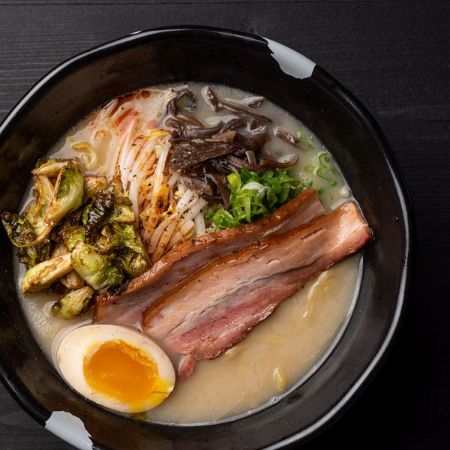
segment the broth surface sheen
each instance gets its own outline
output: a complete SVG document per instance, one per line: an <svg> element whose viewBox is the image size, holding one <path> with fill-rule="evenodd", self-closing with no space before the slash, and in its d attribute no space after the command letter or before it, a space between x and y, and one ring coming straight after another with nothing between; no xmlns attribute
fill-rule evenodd
<svg viewBox="0 0 450 450"><path fill-rule="evenodd" d="M352 312L357 295L362 267L362 257L358 254L348 258L308 282L306 286L292 297L281 304L272 315L253 329L242 342L233 347L216 359L199 361L193 375L186 381L178 380L174 391L164 403L146 414L145 420L164 423L191 424L209 423L252 412L256 408L269 404L297 384L315 368L329 353L342 332ZM292 175L313 183L313 188L324 191L319 196L327 209L335 208L351 198L351 192L334 161L333 165L337 172L335 185L331 187L327 181L311 172L310 168L317 165L320 155L327 151L318 138L303 124L281 108L265 100L257 113L271 117L274 124L294 132L300 131L303 146L300 150L274 137L266 144L265 150L277 157L287 157L294 154L299 155L299 164L288 172ZM51 306L58 297L52 294L34 294L24 297L20 292L20 285L26 269L15 260L17 287L22 308L35 338L48 358L54 364L54 355L62 337L70 330L92 322L89 316L68 321L51 316ZM58 158L79 157L80 153L73 150L70 144L70 137L76 135L79 140L89 131L90 115L67 133L49 154ZM189 83L189 87L199 99L195 115L211 126L218 121L218 113L213 113L202 100L202 83ZM252 94L228 87L213 84L214 89L222 98L240 100ZM91 172L100 174L109 156L98 150L98 169ZM24 206L28 203L31 192L24 199ZM156 87L163 89L175 86L164 85Z"/></svg>

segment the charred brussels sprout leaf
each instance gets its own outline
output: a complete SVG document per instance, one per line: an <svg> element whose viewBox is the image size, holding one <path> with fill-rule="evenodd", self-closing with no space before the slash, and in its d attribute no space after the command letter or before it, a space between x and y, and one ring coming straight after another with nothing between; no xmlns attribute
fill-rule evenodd
<svg viewBox="0 0 450 450"><path fill-rule="evenodd" d="M116 204L110 214L108 215L107 220L108 223L114 222L129 223L131 224L135 222L135 216L132 207L128 205L122 204Z"/></svg>
<svg viewBox="0 0 450 450"><path fill-rule="evenodd" d="M113 190L109 189L99 193L95 196L90 208L87 213L85 233L86 240L89 244L93 244L96 239L96 234L109 214L113 211L114 205L114 195Z"/></svg>
<svg viewBox="0 0 450 450"><path fill-rule="evenodd" d="M132 250L137 253L143 254L143 250L138 237L134 228L133 225L125 224L114 223L112 226L114 234L120 237L121 245L122 247L126 247Z"/></svg>
<svg viewBox="0 0 450 450"><path fill-rule="evenodd" d="M1 214L2 222L5 228L9 238L14 245L18 247L24 247L31 244L35 240L36 236L35 232L32 226L28 220L24 217L18 214L11 213L4 211Z"/></svg>
<svg viewBox="0 0 450 450"><path fill-rule="evenodd" d="M116 239L120 239L120 246L116 252L114 259L114 263L125 273L131 278L138 276L146 270L148 266L145 253L133 225L114 223L112 226Z"/></svg>
<svg viewBox="0 0 450 450"><path fill-rule="evenodd" d="M95 244L99 251L103 253L107 253L120 248L127 248L135 252L143 255L144 253L138 237L132 224L113 223L104 226Z"/></svg>
<svg viewBox="0 0 450 450"><path fill-rule="evenodd" d="M84 188L84 178L81 170L79 164L71 160L67 165L63 167L59 173L56 181L52 200L47 212L45 220L49 225L53 225L62 219L67 214L79 208L83 204Z"/></svg>
<svg viewBox="0 0 450 450"><path fill-rule="evenodd" d="M122 244L121 238L120 234L115 233L111 225L105 225L102 229L101 233L98 236L95 243L95 248L101 253L106 254L121 246Z"/></svg>
<svg viewBox="0 0 450 450"><path fill-rule="evenodd" d="M117 253L114 259L114 264L122 269L123 272L127 274L128 277L132 278L136 277L140 275L147 269L148 265L146 260L143 255L135 252L131 250L125 248Z"/></svg>
<svg viewBox="0 0 450 450"><path fill-rule="evenodd" d="M124 280L124 276L117 267L114 267L106 256L102 255L95 250L95 248L83 242L78 242L72 252L72 261L73 267L86 282L88 284L97 290L106 289L118 289Z"/></svg>
<svg viewBox="0 0 450 450"><path fill-rule="evenodd" d="M54 187L48 177L42 175L35 178L34 189L34 200L28 208L25 216L34 228L36 235L35 245L47 237L53 227L45 221L47 213L53 197Z"/></svg>
<svg viewBox="0 0 450 450"><path fill-rule="evenodd" d="M33 171L32 169L32 174L37 176L44 175L50 177L56 177L62 169L68 165L72 160L53 159L49 159L43 158L38 161L37 166Z"/></svg>
<svg viewBox="0 0 450 450"><path fill-rule="evenodd" d="M52 307L52 312L53 316L65 319L72 319L88 311L92 305L91 299L96 291L90 286L86 286L69 293L56 302Z"/></svg>
<svg viewBox="0 0 450 450"><path fill-rule="evenodd" d="M51 257L51 250L52 246L50 242L48 241L38 246L24 247L18 248L18 253L19 261L27 266L27 268L30 268L41 262L45 261Z"/></svg>

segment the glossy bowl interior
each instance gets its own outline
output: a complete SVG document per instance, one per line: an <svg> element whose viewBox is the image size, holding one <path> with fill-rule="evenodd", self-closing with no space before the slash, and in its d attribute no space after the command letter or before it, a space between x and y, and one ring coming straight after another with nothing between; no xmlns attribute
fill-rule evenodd
<svg viewBox="0 0 450 450"><path fill-rule="evenodd" d="M296 116L315 132L334 155L374 231L375 239L364 251L364 266L360 292L354 312L337 346L316 373L274 405L242 419L209 426L168 426L143 423L111 413L83 399L70 390L44 356L32 336L19 306L14 284L11 247L4 232L0 232L0 368L3 381L24 408L37 420L59 436L80 448L91 448L91 441L98 448L166 449L241 448L277 447L309 436L337 415L365 383L379 363L391 340L402 310L410 262L410 229L408 208L401 182L393 165L387 143L377 125L355 98L322 69L301 55L277 43L256 36L208 28L178 27L138 33L87 52L64 63L49 74L30 91L5 120L0 129L0 208L17 210L34 165L69 128L90 111L111 98L134 89L169 82L195 81L221 83L262 95Z"/></svg>

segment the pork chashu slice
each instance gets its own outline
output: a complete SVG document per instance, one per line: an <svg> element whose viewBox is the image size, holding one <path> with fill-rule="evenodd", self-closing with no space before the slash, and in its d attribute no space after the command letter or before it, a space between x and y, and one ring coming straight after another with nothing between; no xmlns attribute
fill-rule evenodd
<svg viewBox="0 0 450 450"><path fill-rule="evenodd" d="M372 234L356 203L348 203L333 211L317 218L308 224L274 237L270 237L210 264L180 288L172 291L161 298L146 311L143 322L144 332L164 345L168 350L197 360L214 358L243 339L254 326L269 316L282 301L290 297L302 287L308 279L357 251L371 238Z"/></svg>
<svg viewBox="0 0 450 450"><path fill-rule="evenodd" d="M269 236L277 235L293 229L312 220L325 212L323 207L314 190L308 189L270 215L260 220L234 228L212 233L206 234L194 240L185 242L175 247L154 264L150 269L140 276L130 281L126 289L121 295L112 297L102 296L97 299L95 319L96 323L113 323L133 325L141 321L143 311L157 299L181 283L193 274L214 260L253 244Z"/></svg>

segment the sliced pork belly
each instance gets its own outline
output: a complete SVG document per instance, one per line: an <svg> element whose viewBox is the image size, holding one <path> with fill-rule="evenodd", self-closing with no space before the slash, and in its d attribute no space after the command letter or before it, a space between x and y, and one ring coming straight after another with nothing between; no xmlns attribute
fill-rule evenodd
<svg viewBox="0 0 450 450"><path fill-rule="evenodd" d="M181 283L187 278L212 261L248 246L263 239L268 236L278 235L308 222L325 212L314 190L308 189L270 215L258 221L238 227L204 235L194 240L183 243L175 247L165 255L145 273L129 282L127 289L119 296L111 297L104 296L97 299L95 321L99 323L113 323L133 325L141 321L143 311L157 299Z"/></svg>
<svg viewBox="0 0 450 450"><path fill-rule="evenodd" d="M179 288L172 291L153 304L144 315L143 326L146 333L164 345L168 350L197 359L214 358L231 346L242 340L253 327L270 315L276 306L299 290L308 279L360 249L371 237L371 232L355 203L348 203L331 212L317 218L308 224L274 237L270 237L210 264Z"/></svg>

